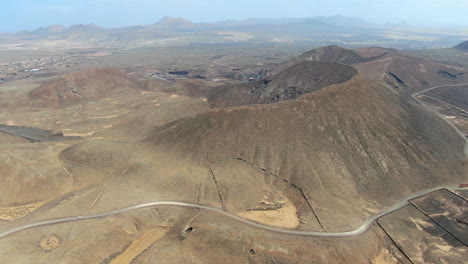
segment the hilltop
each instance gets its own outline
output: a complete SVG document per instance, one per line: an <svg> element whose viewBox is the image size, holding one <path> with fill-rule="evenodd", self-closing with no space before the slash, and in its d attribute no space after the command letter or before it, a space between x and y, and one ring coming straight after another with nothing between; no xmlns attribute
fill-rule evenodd
<svg viewBox="0 0 468 264"><path fill-rule="evenodd" d="M409 193L445 182L460 182L466 172L463 151L464 141L443 121L407 98L394 93L385 85L368 80L361 76L344 83L330 86L295 99L268 105L260 105L214 110L188 119L179 120L154 130L148 136L145 142L174 155L189 158L196 161L203 157L212 163L214 174L225 189L222 193L227 200L237 201L236 197L242 193L256 194L259 182L245 187L241 191L231 179L231 171L235 171L236 182L258 182L248 172L252 165L301 188L314 207L323 226L328 230L348 230L366 217L365 211L390 205L405 193ZM302 198L287 192L297 207Z"/></svg>
<svg viewBox="0 0 468 264"><path fill-rule="evenodd" d="M38 34L56 33L62 32L66 30L66 27L62 25L58 24L54 25L52 25L45 27L41 27L32 32Z"/></svg>
<svg viewBox="0 0 468 264"><path fill-rule="evenodd" d="M393 88L396 92L407 96L418 91L440 85L468 82L466 73L467 69L458 65L451 65L446 63L408 56L403 54L393 49L375 48L358 49L358 53L368 56L379 54L378 58L362 63L353 64L360 72L372 79L382 80Z"/></svg>
<svg viewBox="0 0 468 264"><path fill-rule="evenodd" d="M196 25L189 21L181 18L163 17L161 20L150 26L158 29L171 30L187 30L196 28Z"/></svg>
<svg viewBox="0 0 468 264"><path fill-rule="evenodd" d="M54 79L29 92L28 96L32 100L34 105L38 106L57 107L67 107L81 102L101 99L105 97L134 93L140 90L138 81L130 76L119 70L110 68L99 68L69 73Z"/></svg>

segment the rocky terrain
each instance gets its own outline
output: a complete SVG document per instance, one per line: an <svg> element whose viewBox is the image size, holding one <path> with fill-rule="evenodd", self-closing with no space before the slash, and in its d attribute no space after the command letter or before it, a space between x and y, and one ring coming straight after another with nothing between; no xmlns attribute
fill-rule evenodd
<svg viewBox="0 0 468 264"><path fill-rule="evenodd" d="M467 173L463 153L464 141L453 131L448 132L446 123L410 101L395 94L384 85L377 85L358 76L344 84L334 85L292 100L269 105L255 106L216 110L189 119L177 121L156 129L149 134L146 141L173 153L196 160L202 157L213 163L214 173L220 182L230 178L232 159L248 168L253 164L301 188L314 207L326 230L345 230L356 226L368 212L389 204L397 198L392 190L399 190L399 195L443 182L460 182ZM248 179L250 174L238 168L235 174L237 179ZM327 208L341 208L331 212ZM444 173L444 179L439 178L440 173ZM444 138L439 137L440 133L445 134ZM459 149L452 152L448 149Z"/></svg>
<svg viewBox="0 0 468 264"><path fill-rule="evenodd" d="M315 62L305 61L294 65L269 78L264 79L250 83L236 85L236 86L229 85L216 89L213 93L209 93L208 99L211 104L218 107L225 106L229 106L273 103L286 100L294 99L304 94L310 93L324 87L334 84L342 83L347 81L357 74L357 70L349 66L325 61Z"/></svg>
<svg viewBox="0 0 468 264"><path fill-rule="evenodd" d="M278 65L278 72L256 82L223 84L204 80L139 80L118 69L102 68L71 72L57 78L36 79L28 84L24 80L0 85L3 97L0 124L9 125L8 133L0 132L2 183L0 187L0 233L37 221L73 217L77 220L26 229L0 238L0 262L11 263L193 263L435 263L441 262L462 263L466 248L458 219L463 219L465 193L440 193L412 200L410 204L372 223L369 230L357 236L334 238L281 234L249 225L213 211L167 205L115 213L104 217L85 220L84 216L104 213L134 205L157 201L178 201L210 206L263 225L301 231L340 232L358 229L365 220L418 191L439 186L456 186L465 183L467 172L464 139L444 120L413 98L413 94L438 85L468 83L463 67L402 55L399 51L379 48L352 50L331 46L311 51ZM11 126L34 127L50 130L52 135L81 136L57 141L30 143ZM440 95L453 96L442 88ZM176 25L186 26L185 21L177 21ZM414 243L404 238L410 233ZM430 221L450 228L446 230ZM49 30L64 30L58 26Z"/></svg>

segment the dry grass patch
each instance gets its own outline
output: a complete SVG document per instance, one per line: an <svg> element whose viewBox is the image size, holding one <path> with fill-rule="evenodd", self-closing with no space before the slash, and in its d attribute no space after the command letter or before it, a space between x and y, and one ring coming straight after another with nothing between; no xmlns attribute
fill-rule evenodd
<svg viewBox="0 0 468 264"><path fill-rule="evenodd" d="M285 228L294 229L298 227L300 223L297 215L297 211L295 206L289 201L284 206L278 209L274 210L265 210L247 211L239 213L239 215L246 218L263 224L272 226Z"/></svg>
<svg viewBox="0 0 468 264"><path fill-rule="evenodd" d="M38 202L34 203L31 203L31 204L15 206L7 207L0 207L0 220L15 220L25 216L31 213L36 210L44 204L46 203L44 202Z"/></svg>

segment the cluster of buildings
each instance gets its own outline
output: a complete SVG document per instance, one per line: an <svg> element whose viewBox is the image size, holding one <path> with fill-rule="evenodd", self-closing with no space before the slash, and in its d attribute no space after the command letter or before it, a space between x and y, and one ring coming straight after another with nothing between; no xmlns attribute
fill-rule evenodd
<svg viewBox="0 0 468 264"><path fill-rule="evenodd" d="M41 72L48 72L61 69L71 67L80 64L87 63L91 61L98 56L103 56L103 54L97 53L89 53L85 54L71 55L58 56L54 56L39 58L31 59L23 61L0 64L0 78L4 82L10 80L16 79L20 79L28 76L32 73Z"/></svg>

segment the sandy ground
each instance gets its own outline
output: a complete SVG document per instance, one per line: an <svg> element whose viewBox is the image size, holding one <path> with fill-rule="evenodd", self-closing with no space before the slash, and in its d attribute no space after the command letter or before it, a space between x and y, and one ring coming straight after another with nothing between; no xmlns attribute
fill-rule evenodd
<svg viewBox="0 0 468 264"><path fill-rule="evenodd" d="M248 211L240 212L239 215L248 219L253 220L260 223L272 226L285 228L294 229L298 227L300 223L297 215L297 211L295 206L289 201L288 201L285 206L281 208L276 210L258 211Z"/></svg>
<svg viewBox="0 0 468 264"><path fill-rule="evenodd" d="M372 263L383 264L391 263L395 263L399 261L398 260L394 255L388 253L391 253L387 250L389 249L382 249L379 254L375 257Z"/></svg>
<svg viewBox="0 0 468 264"><path fill-rule="evenodd" d="M152 229L147 231L140 237L134 240L126 250L110 262L110 264L118 264L131 263L134 258L135 258L142 252L163 237L167 233L162 229L158 228L156 229Z"/></svg>
<svg viewBox="0 0 468 264"><path fill-rule="evenodd" d="M61 243L61 239L56 235L46 235L48 236L44 236L39 243L40 247L45 251L48 252L53 250L59 247Z"/></svg>
<svg viewBox="0 0 468 264"><path fill-rule="evenodd" d="M27 215L39 208L47 202L36 202L38 203L33 203L25 205L6 207L0 207L0 220L15 220Z"/></svg>

